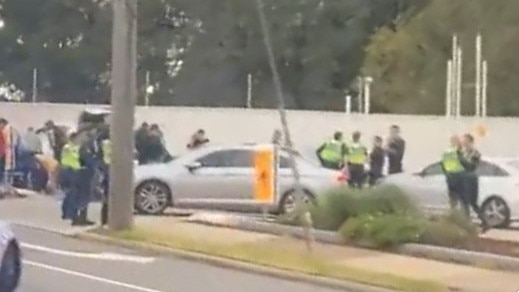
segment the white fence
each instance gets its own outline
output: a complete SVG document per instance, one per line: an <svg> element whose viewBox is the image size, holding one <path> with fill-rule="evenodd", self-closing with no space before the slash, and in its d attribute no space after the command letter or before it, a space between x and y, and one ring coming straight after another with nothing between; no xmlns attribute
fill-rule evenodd
<svg viewBox="0 0 519 292"><path fill-rule="evenodd" d="M289 121L296 146L301 152L313 156L313 150L336 130L343 130L347 135L356 130L363 131L365 143L371 143L371 137L376 134L385 136L391 123L400 125L407 143L407 149L404 163L407 170L414 170L418 167L438 158L447 146L449 136L455 133L473 132L476 127L483 125L487 130L487 135L477 142L484 156L519 156L519 119L509 118L483 118L462 117L458 119L448 119L444 117L391 115L347 115L343 113L299 111L288 111ZM138 107L136 115L136 126L142 122L157 123L164 131L169 149L174 153L182 153L192 132L199 128L205 128L211 141L222 144L269 141L274 129L279 127L279 118L276 111L251 109L166 107ZM0 117L4 117L21 131L30 126L39 126L49 119L53 119L56 123L75 124L80 111L84 109L85 105L0 103Z"/></svg>

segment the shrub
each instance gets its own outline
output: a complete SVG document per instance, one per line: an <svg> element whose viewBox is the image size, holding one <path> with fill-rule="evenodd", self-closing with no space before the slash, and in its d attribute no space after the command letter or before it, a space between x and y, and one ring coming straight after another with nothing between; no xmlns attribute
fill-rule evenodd
<svg viewBox="0 0 519 292"><path fill-rule="evenodd" d="M398 188L393 186L384 186L376 188L361 190L356 190L349 188L342 188L334 189L320 196L317 203L311 210L315 228L335 231L339 229L348 218L356 217L366 214L418 214L418 210L414 204L405 193Z"/></svg>
<svg viewBox="0 0 519 292"><path fill-rule="evenodd" d="M454 211L456 212L451 212L443 216L428 221L427 227L421 237L420 242L425 244L457 248L467 248L478 236L478 231L476 226L472 223L470 219L460 212Z"/></svg>
<svg viewBox="0 0 519 292"><path fill-rule="evenodd" d="M425 218L411 214L395 214L383 214L373 215L367 214L352 218L346 221L339 231L343 238L347 241L375 248L387 248L396 246L405 243L414 242L418 242L427 226Z"/></svg>

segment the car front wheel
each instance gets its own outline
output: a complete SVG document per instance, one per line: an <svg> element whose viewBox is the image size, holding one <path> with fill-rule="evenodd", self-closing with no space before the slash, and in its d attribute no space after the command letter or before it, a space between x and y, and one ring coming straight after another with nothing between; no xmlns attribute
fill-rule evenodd
<svg viewBox="0 0 519 292"><path fill-rule="evenodd" d="M510 211L508 206L504 200L498 197L493 197L484 202L481 208L481 211L486 222L490 227L497 228L507 228L510 224Z"/></svg>
<svg viewBox="0 0 519 292"><path fill-rule="evenodd" d="M293 212L296 208L297 199L297 195L295 190L291 190L286 193L283 197L280 203L280 213L283 214L289 214ZM303 190L303 202L306 204L315 203L315 201L314 197L309 191L305 190Z"/></svg>
<svg viewBox="0 0 519 292"><path fill-rule="evenodd" d="M170 205L170 199L171 193L168 186L161 182L152 180L141 183L138 187L135 192L135 207L139 214L154 215L159 215L163 214L164 210Z"/></svg>

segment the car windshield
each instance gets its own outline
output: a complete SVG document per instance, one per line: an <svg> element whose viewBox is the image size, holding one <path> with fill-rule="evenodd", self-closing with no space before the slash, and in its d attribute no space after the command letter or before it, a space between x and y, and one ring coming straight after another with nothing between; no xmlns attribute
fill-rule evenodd
<svg viewBox="0 0 519 292"><path fill-rule="evenodd" d="M287 159L290 158L290 152L292 152L295 156L295 158L304 163L308 164L312 166L319 167L319 165L315 162L307 158L302 155L297 151L292 151L286 148L283 148L281 152L283 154L281 155L287 158Z"/></svg>

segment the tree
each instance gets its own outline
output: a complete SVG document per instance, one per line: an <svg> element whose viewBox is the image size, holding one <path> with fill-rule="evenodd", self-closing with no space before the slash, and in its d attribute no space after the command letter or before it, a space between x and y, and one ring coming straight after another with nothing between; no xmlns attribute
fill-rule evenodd
<svg viewBox="0 0 519 292"><path fill-rule="evenodd" d="M519 61L514 56L515 48L519 43L519 22L514 12L519 6L519 2L511 0L496 1L472 0L449 1L445 0L428 1L421 11L404 23L400 23L395 31L385 28L379 30L372 38L362 70L366 75L372 75L375 79L373 102L373 107L376 111L417 114L444 114L445 105L446 63L451 53L451 38L453 33L457 33L461 38L464 51L464 81L462 107L462 112L469 115L474 113L475 39L477 32L481 31L484 41L484 57L489 63L489 101L488 110L491 115L519 115L519 100L515 97L519 92L516 80L519 73Z"/></svg>

